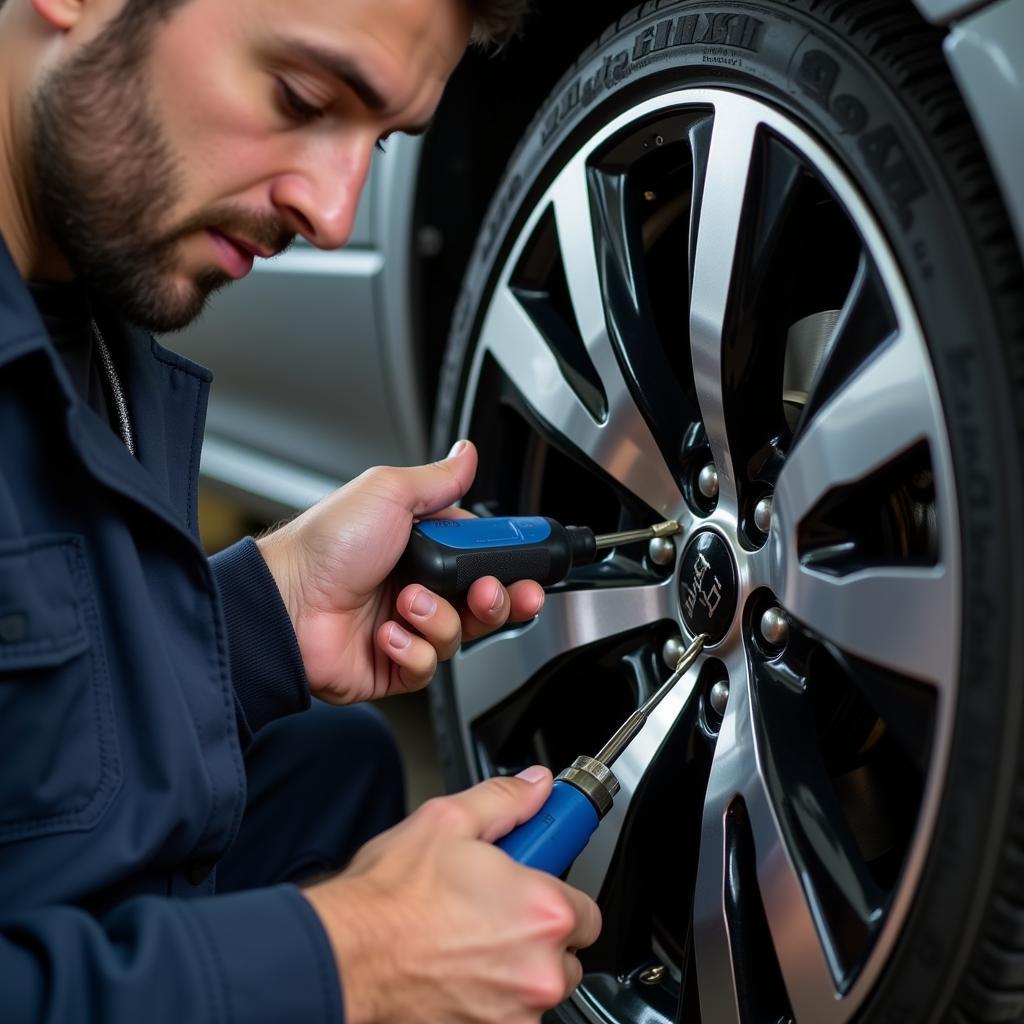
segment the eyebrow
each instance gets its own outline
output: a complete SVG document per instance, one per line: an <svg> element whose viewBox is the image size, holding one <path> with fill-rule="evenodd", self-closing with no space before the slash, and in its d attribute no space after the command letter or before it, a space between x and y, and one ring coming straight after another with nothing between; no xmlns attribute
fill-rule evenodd
<svg viewBox="0 0 1024 1024"><path fill-rule="evenodd" d="M390 105L386 97L367 77L356 61L341 53L302 40L288 40L288 48L298 57L318 66L322 70L351 89L369 110L378 113L386 112ZM428 121L422 124L396 130L408 135L423 135L430 127L432 122Z"/></svg>

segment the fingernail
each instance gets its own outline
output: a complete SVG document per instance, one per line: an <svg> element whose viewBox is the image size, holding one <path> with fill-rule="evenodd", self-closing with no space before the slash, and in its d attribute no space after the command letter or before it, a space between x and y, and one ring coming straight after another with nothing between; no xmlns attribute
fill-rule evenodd
<svg viewBox="0 0 1024 1024"><path fill-rule="evenodd" d="M437 610L437 602L427 590L420 590L413 599L410 605L410 609L413 614L424 617L431 615Z"/></svg>
<svg viewBox="0 0 1024 1024"><path fill-rule="evenodd" d="M406 631L396 624L392 624L388 639L389 645L398 650L402 650L408 647L411 642L411 637Z"/></svg>
<svg viewBox="0 0 1024 1024"><path fill-rule="evenodd" d="M495 589L494 595L491 602L490 607L491 612L497 611L501 606L503 599L503 588L499 583Z"/></svg>
<svg viewBox="0 0 1024 1024"><path fill-rule="evenodd" d="M456 442L449 451L447 458L453 458L460 454L467 446L468 442L464 439L463 439Z"/></svg>
<svg viewBox="0 0 1024 1024"><path fill-rule="evenodd" d="M527 768L516 774L516 777L524 780L530 783L537 783L546 777L546 770L541 766L535 765Z"/></svg>

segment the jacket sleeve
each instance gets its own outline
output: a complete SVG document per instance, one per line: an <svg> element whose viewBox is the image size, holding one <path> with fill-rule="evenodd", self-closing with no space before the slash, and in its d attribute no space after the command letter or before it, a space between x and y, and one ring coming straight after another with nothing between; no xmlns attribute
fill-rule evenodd
<svg viewBox="0 0 1024 1024"><path fill-rule="evenodd" d="M6 1024L121 1024L279 1024L296 1020L308 1024L341 1024L343 1016L341 989L328 938L311 906L292 885L283 886L188 900L153 897L133 898L99 921L80 909L68 906L35 909L4 917L0 927L0 1016Z"/></svg>
<svg viewBox="0 0 1024 1024"><path fill-rule="evenodd" d="M210 565L220 594L227 631L231 672L243 744L271 720L309 708L310 693L296 636L278 587L253 538L245 538L210 558Z"/></svg>

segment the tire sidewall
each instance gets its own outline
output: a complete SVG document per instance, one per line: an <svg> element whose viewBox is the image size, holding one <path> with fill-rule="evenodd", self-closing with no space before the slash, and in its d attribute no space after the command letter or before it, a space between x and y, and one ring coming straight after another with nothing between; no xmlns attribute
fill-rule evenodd
<svg viewBox="0 0 1024 1024"><path fill-rule="evenodd" d="M896 71L868 56L828 22L828 6L812 14L805 0L719 3L663 1L634 9L591 46L563 78L525 136L484 220L456 309L441 377L434 436L436 451L446 450L458 426L468 368L492 286L525 219L560 168L599 127L643 99L686 86L736 89L783 109L830 150L873 210L898 262L926 336L949 432L960 518L963 595L961 679L948 773L932 846L914 904L889 965L859 1019L897 1024L940 1019L971 950L988 897L1004 835L1021 722L1021 599L1009 583L1023 559L1013 523L1022 515L1018 416L993 291L947 155L929 131L924 109L904 101ZM443 678L434 705L451 778L467 781L449 682Z"/></svg>

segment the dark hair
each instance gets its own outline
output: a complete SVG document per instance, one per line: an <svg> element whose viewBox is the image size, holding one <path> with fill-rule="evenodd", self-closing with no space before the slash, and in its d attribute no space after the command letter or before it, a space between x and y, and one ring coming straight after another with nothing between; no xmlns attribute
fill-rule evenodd
<svg viewBox="0 0 1024 1024"><path fill-rule="evenodd" d="M531 7L531 0L469 0L470 8L474 16L474 22L471 39L472 43L478 45L501 45L518 35L522 28L523 22Z"/></svg>

